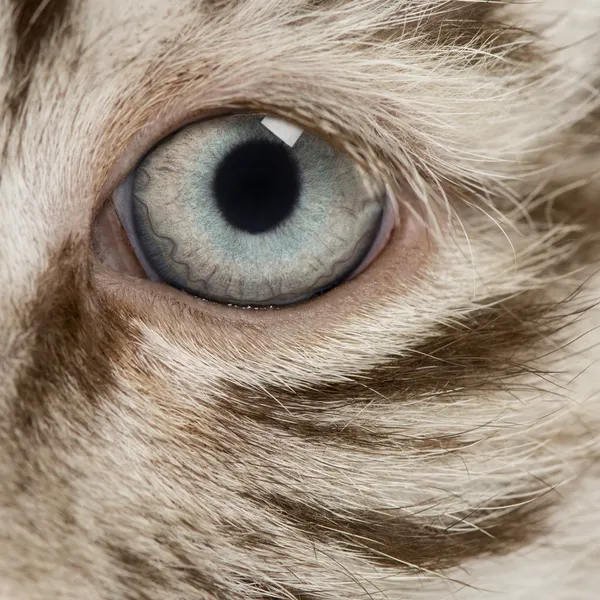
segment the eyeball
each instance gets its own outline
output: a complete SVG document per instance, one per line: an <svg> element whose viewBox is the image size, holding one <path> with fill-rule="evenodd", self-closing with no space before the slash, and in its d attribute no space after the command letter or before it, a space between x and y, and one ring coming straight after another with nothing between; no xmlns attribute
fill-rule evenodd
<svg viewBox="0 0 600 600"><path fill-rule="evenodd" d="M116 210L138 259L148 277L204 299L216 302L244 306L272 306L293 304L323 293L352 277L369 263L394 226L388 195L344 153L334 148L322 138L302 130L294 125L269 116L243 113L224 116L188 125L152 149L141 161L115 195Z"/></svg>

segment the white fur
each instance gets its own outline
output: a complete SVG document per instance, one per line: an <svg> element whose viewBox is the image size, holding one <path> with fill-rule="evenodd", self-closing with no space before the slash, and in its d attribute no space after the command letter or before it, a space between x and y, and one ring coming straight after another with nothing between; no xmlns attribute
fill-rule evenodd
<svg viewBox="0 0 600 600"><path fill-rule="evenodd" d="M31 329L23 317L40 294L38 281L67 237L87 241L102 187L114 171L126 173L128 145L147 150L160 128L169 129L203 111L251 103L337 138L352 157L384 179L408 214L429 226L433 249L415 279L386 283L381 295L367 295L359 309L308 325L256 332L198 311L156 311L147 291L122 290L94 281L88 300L125 315L136 332L113 365L116 384L90 446L44 455L48 493L34 492L17 502L9 485L15 476L11 455L0 461L5 488L0 489L1 537L15 549L0 552L0 598L14 600L50 598L126 598L129 591L93 540L105 535L149 553L167 572L171 589L146 586L150 599L209 598L172 575L188 567L155 545L156 514L196 568L210 574L233 598L261 598L264 592L247 584L248 573L271 585L283 599L289 587L327 598L593 600L600 586L596 565L600 562L599 375L600 278L592 259L559 273L551 268L592 237L581 233L581 223L558 222L551 211L554 201L577 189L590 207L597 203L598 139L575 129L599 109L600 5L594 0L547 0L530 4L506 4L497 17L526 31L516 44L533 43L542 59L520 64L507 48L495 53L496 41L448 48L430 43L412 26L451 6L443 1L350 0L317 10L298 0L251 0L219 12L197 2L81 0L73 17L74 35L52 39L36 69L26 121L16 126L0 121L0 145L7 149L0 180L0 319L3 409L8 415L18 373L30 360ZM222 404L234 384L257 391L286 387L298 393L320 384L366 379L372 369L408 355L445 326L468 329L469 318L495 300L533 291L551 303L575 292L564 308L592 306L570 318L550 346L526 361L531 370L493 390L474 391L445 404L426 394L403 402L344 406L321 417L322 424L348 424L391 433L389 453L321 444L232 416L224 428ZM243 496L254 489L337 509L402 511L443 530L494 498L505 513L547 494L553 500L545 533L503 556L477 556L445 572L383 567L338 545L312 541ZM79 472L68 502L80 525L65 549L55 512L65 502L55 473ZM222 533L223 522L268 533L274 544L255 552ZM0 1L0 69L8 70L12 48L8 3ZM456 450L405 450L402 441L434 439L453 435L459 442ZM486 529L488 516L462 523L458 530ZM85 432L66 420L62 432L87 441ZM14 83L8 76L0 80L0 105ZM538 206L548 206L548 222L531 217ZM453 185L471 192L457 203ZM194 536L181 524L194 520ZM34 528L23 515L38 514Z"/></svg>

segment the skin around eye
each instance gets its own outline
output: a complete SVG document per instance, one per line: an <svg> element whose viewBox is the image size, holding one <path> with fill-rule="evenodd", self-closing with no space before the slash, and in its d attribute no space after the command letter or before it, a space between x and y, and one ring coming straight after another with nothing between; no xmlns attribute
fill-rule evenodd
<svg viewBox="0 0 600 600"><path fill-rule="evenodd" d="M148 277L199 297L227 304L262 306L292 304L326 291L351 277L374 258L374 248L380 248L396 223L390 216L386 195L357 168L347 155L334 149L319 137L304 132L291 148L261 123L261 116L246 114L237 114L189 125L150 151L115 194L115 207L140 265Z"/></svg>

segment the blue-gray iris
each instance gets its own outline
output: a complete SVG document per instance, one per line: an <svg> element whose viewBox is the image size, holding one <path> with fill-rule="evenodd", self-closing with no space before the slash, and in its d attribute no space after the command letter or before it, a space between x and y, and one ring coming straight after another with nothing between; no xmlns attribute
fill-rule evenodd
<svg viewBox="0 0 600 600"><path fill-rule="evenodd" d="M292 149L261 124L261 115L237 114L204 121L187 126L151 151L138 166L133 175L131 206L135 251L151 277L206 299L240 305L282 305L303 300L332 287L350 276L368 253L378 232L383 211L382 198L346 154L335 150L321 138L304 132Z"/></svg>

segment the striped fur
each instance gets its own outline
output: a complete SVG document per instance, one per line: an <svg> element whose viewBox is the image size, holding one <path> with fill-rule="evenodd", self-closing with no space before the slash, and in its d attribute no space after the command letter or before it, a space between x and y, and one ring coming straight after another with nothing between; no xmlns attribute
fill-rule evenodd
<svg viewBox="0 0 600 600"><path fill-rule="evenodd" d="M472 0L82 0L0 0L0 509L0 599L179 600L485 599L592 600L600 587L600 325L598 260L600 144L600 4L595 0L492 3ZM371 269L348 284L298 308L256 312L213 306L109 269L98 260L93 239L97 218L117 185L150 147L178 126L219 109L272 111L326 136L389 186L415 231L411 242L394 242Z"/></svg>

